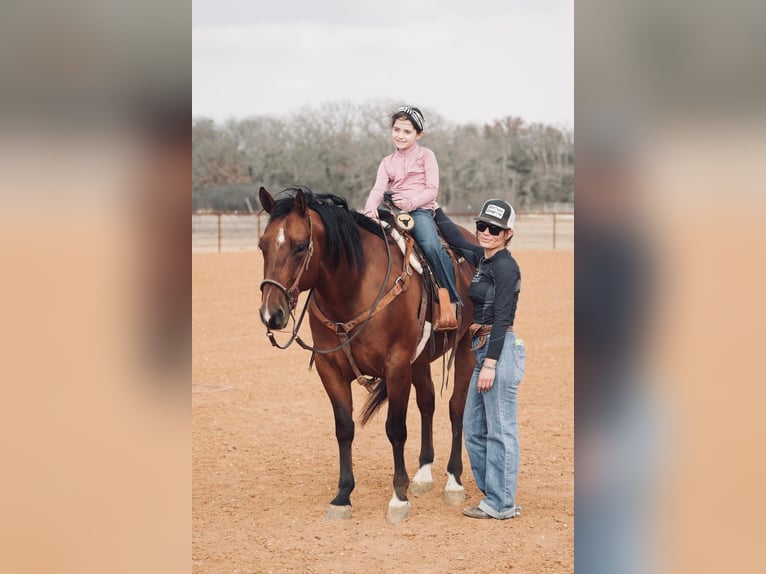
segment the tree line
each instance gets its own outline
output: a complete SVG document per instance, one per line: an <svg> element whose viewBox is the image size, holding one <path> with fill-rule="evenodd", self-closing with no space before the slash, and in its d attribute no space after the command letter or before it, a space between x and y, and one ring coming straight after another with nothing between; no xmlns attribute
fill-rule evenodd
<svg viewBox="0 0 766 574"><path fill-rule="evenodd" d="M380 160L393 151L390 136L390 113L398 107L393 101L358 104L339 102L305 108L287 117L255 116L218 123L205 117L193 118L192 211L243 211L259 208L256 191L262 185L274 193L291 185L304 185L319 193L332 193L346 198L352 207L361 209L373 184ZM509 199L517 210L534 210L550 203L572 203L574 198L574 137L571 129L538 123L528 123L520 118L508 116L483 125L472 124L456 125L424 107L426 130L419 143L435 151L440 170L439 203L450 211L473 211L491 196Z"/></svg>

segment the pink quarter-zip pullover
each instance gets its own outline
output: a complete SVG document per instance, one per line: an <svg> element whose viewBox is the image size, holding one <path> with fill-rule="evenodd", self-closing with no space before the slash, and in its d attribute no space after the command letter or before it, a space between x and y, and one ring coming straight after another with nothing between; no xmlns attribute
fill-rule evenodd
<svg viewBox="0 0 766 574"><path fill-rule="evenodd" d="M369 195L365 208L365 213L375 212L382 201L384 192L391 190L395 199L402 200L401 208L409 212L419 208L434 210L439 206L436 200L439 184L439 173L437 161L434 153L429 149L416 144L404 151L397 150L382 160L379 166L375 183Z"/></svg>

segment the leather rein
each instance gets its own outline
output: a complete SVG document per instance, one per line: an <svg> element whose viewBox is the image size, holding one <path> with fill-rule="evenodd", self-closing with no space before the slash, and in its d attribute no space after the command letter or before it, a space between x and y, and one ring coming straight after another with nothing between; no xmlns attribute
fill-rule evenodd
<svg viewBox="0 0 766 574"><path fill-rule="evenodd" d="M409 264L409 258L412 248L412 240L408 242L407 253L405 254L402 272L388 291L385 289L390 277L392 265L390 247L384 230L383 240L386 247L387 261L387 272L375 300L369 308L348 322L337 322L330 319L321 311L314 297L312 287L297 321L294 314L300 290L298 285L304 271L308 268L313 252L313 229L310 215L307 211L309 231L309 245L298 273L291 286L287 288L277 281L265 278L260 284L261 293L266 285L271 285L279 289L286 297L290 310L290 315L294 324L291 336L285 344L281 345L277 342L273 332L267 327L266 333L272 345L280 349L286 349L295 341L304 349L321 354L327 354L342 350L348 355L350 353L347 348L354 339L362 332L371 318L382 310L407 288L408 279L412 274ZM312 312L326 327L335 332L341 341L338 346L328 349L319 349L304 342L298 333L310 303ZM359 327L350 337L350 331Z"/></svg>

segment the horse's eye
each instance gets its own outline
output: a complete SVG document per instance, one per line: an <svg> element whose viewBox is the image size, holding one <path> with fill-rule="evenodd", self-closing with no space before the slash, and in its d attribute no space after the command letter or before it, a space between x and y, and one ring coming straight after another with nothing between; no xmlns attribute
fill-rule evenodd
<svg viewBox="0 0 766 574"><path fill-rule="evenodd" d="M293 253L295 255L299 255L303 254L306 251L307 247L307 243L300 243L294 248Z"/></svg>

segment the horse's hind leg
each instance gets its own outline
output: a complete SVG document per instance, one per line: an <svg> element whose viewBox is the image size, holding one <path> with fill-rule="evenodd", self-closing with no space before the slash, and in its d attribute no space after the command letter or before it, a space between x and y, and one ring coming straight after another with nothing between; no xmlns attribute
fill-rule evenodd
<svg viewBox="0 0 766 574"><path fill-rule="evenodd" d="M455 364L455 382L453 391L449 404L449 408L452 431L452 441L450 457L447 468L448 480L445 487L444 498L449 505L459 505L466 499L465 490L462 484L461 477L463 469L462 452L463 415L469 384L475 365L470 336L466 333L459 343L456 351Z"/></svg>
<svg viewBox="0 0 766 574"><path fill-rule="evenodd" d="M340 471L337 496L331 501L327 514L328 519L350 519L352 514L351 508L350 495L355 486L352 464L352 444L355 432L355 426L352 414L352 396L350 383L343 383L332 368L326 364L323 358L319 357L316 362L317 370L332 404L335 422L335 432L338 445Z"/></svg>
<svg viewBox="0 0 766 574"><path fill-rule="evenodd" d="M435 391L431 375L430 364L426 363L422 366L413 367L413 382L415 387L417 403L421 417L421 447L419 459L419 468L410 485L410 493L414 496L419 496L431 490L433 486L432 471L432 466L434 459L433 436L433 418L435 407Z"/></svg>

